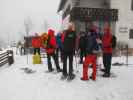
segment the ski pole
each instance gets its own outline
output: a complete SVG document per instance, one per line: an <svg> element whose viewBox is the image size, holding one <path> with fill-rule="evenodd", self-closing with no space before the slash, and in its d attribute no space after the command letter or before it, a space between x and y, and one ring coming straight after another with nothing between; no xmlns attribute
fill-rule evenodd
<svg viewBox="0 0 133 100"><path fill-rule="evenodd" d="M78 68L77 61L76 54L74 55L75 57L76 69L77 71L76 70L77 74L79 71L77 69Z"/></svg>

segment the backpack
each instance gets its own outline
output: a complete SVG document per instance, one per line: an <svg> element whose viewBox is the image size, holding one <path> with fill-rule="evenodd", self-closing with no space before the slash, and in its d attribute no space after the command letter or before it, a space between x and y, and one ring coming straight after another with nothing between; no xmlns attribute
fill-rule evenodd
<svg viewBox="0 0 133 100"><path fill-rule="evenodd" d="M63 48L64 52L73 52L75 48L75 43L76 39L75 41L76 37L76 33L73 31L67 31L67 33L65 35L63 44Z"/></svg>
<svg viewBox="0 0 133 100"><path fill-rule="evenodd" d="M116 48L117 40L116 36L114 35L112 35L112 47L113 49Z"/></svg>

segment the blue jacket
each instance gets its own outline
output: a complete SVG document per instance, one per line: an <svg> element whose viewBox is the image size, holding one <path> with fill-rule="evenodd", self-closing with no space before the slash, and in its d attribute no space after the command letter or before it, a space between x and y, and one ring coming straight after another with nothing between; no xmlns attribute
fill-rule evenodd
<svg viewBox="0 0 133 100"><path fill-rule="evenodd" d="M58 48L62 49L63 45L61 39L61 35L59 34L57 34L56 39L57 44L57 48Z"/></svg>

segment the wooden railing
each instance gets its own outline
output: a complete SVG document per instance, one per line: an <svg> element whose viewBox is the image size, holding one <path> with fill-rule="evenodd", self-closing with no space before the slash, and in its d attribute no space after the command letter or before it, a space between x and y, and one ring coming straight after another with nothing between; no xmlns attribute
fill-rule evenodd
<svg viewBox="0 0 133 100"><path fill-rule="evenodd" d="M8 63L10 65L14 63L13 52L12 50L6 50L8 51L4 51L0 52L0 67Z"/></svg>

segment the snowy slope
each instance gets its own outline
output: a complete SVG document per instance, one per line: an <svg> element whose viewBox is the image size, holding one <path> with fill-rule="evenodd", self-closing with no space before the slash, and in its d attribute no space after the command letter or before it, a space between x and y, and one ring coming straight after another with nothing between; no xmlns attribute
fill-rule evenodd
<svg viewBox="0 0 133 100"><path fill-rule="evenodd" d="M133 66L128 67L126 66L112 66L112 73L117 77L107 78L103 78L99 75L103 74L99 71L98 72L96 81L88 80L90 81L81 81L80 78L82 74L82 65L78 64L78 68L75 68L76 64L74 64L74 66L76 77L72 82L67 82L65 79L64 81L60 80L61 74L60 72L59 74L53 73L46 73L47 69L47 66L46 59L43 59L43 64L37 65L33 65L31 60L32 56L28 54L28 65L26 60L27 56L23 56L15 55L15 64L9 67L10 66L5 66L1 68L0 69L0 99L3 100L133 100L133 71ZM27 74L20 68L24 68L26 67L30 68L36 71L35 73L31 74ZM118 61L119 61L120 58L113 58L113 62ZM76 71L78 70L79 72Z"/></svg>

